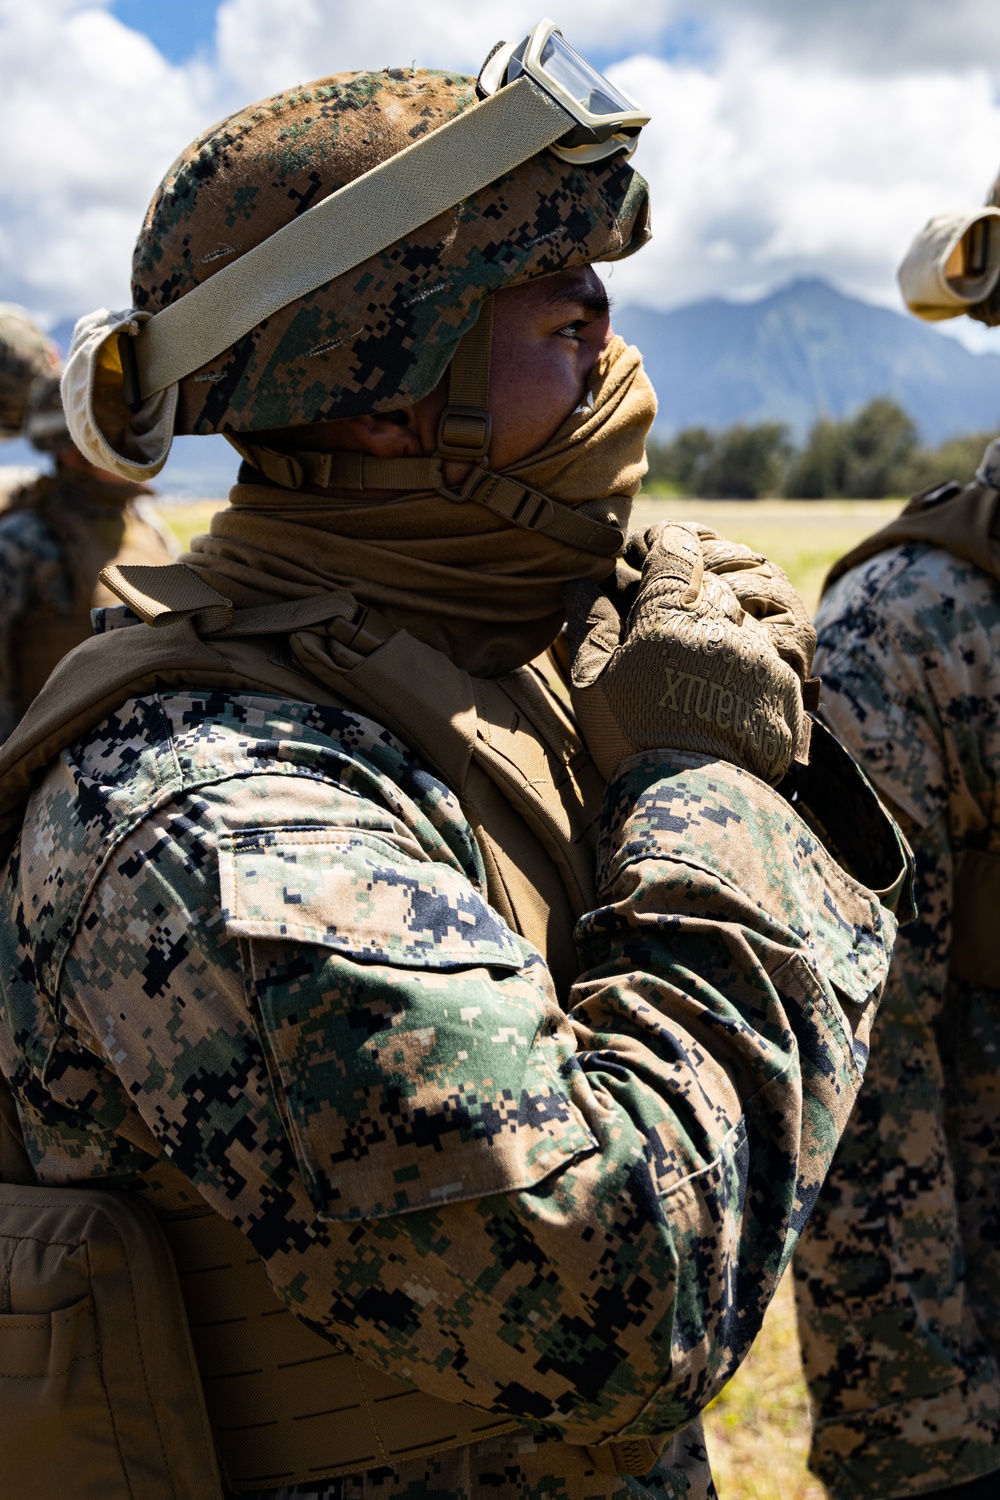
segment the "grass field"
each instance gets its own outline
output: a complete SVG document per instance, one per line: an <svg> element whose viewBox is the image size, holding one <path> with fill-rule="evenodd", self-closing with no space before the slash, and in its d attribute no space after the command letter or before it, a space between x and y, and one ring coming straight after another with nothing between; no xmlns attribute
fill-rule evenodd
<svg viewBox="0 0 1000 1500"><path fill-rule="evenodd" d="M188 503L178 503L162 509L160 513L163 520L176 537L181 547L186 549L194 536L207 531L213 514L226 503L222 500L202 500Z"/></svg>
<svg viewBox="0 0 1000 1500"><path fill-rule="evenodd" d="M742 542L765 554L784 568L811 612L815 610L823 580L831 563L868 535L882 527L901 510L901 500L854 501L842 500L818 501L773 500L748 502L694 500L685 498L656 498L643 495L638 498L633 511L633 527L641 527L669 517L705 523L733 540Z"/></svg>
<svg viewBox="0 0 1000 1500"><path fill-rule="evenodd" d="M761 1335L740 1371L713 1403L706 1416L706 1433L720 1500L824 1500L824 1490L805 1468L810 1433L807 1399L799 1361L791 1286L787 1276L767 1315ZM702 521L729 537L761 551L783 566L811 610L815 609L824 575L835 559L890 519L900 510L900 501L769 501L747 502L706 501L641 496L636 505L632 523L639 528L667 518ZM163 516L183 545L206 526L219 501L166 509Z"/></svg>

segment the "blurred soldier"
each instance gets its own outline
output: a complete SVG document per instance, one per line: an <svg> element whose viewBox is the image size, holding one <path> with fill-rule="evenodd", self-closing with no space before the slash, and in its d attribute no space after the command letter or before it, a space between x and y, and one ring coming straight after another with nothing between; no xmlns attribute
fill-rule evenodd
<svg viewBox="0 0 1000 1500"><path fill-rule="evenodd" d="M757 556L689 526L633 536L616 572L655 403L637 352L612 335L606 294L590 263L638 251L649 236L647 188L626 161L644 117L542 23L521 46L492 53L479 79L406 69L323 78L236 113L184 151L153 200L134 255L134 310L81 320L62 389L74 436L92 461L139 479L162 463L173 432L227 432L245 461L228 507L177 566L109 570L122 605L55 673L0 756L0 802L12 851L0 914L0 1059L18 1105L8 1131L5 1307L33 1325L17 1369L40 1376L80 1350L73 1388L11 1380L2 1394L8 1492L72 1500L78 1473L95 1493L360 1497L708 1497L712 1487L696 1418L753 1340L857 1090L906 868L897 833L854 768L822 732L809 769L803 692L814 640L788 580ZM561 631L568 600L572 714L528 665ZM823 821L850 874L805 820Z"/></svg>
<svg viewBox="0 0 1000 1500"><path fill-rule="evenodd" d="M30 388L36 378L58 372L59 358L54 344L46 338L24 309L12 304L0 303L0 443L21 437ZM0 471L0 509L5 508L11 493L22 485L25 479L33 476L34 470L4 467Z"/></svg>
<svg viewBox="0 0 1000 1500"><path fill-rule="evenodd" d="M817 619L825 720L864 767L906 831L915 851L918 918L899 937L876 1033L869 1073L824 1191L795 1259L801 1338L816 1420L810 1464L838 1499L919 1495L996 1496L1000 1480L1000 689L1000 454L992 443L972 486L941 484L914 499L900 518L839 562L831 573ZM936 217L918 236L899 271L910 310L933 321L965 311L987 323L999 322L1000 218L995 187L985 210Z"/></svg>
<svg viewBox="0 0 1000 1500"><path fill-rule="evenodd" d="M35 378L59 372L59 359L57 350L22 308L12 304L0 303L0 441L19 437L22 431L30 388Z"/></svg>
<svg viewBox="0 0 1000 1500"><path fill-rule="evenodd" d="M148 487L90 464L74 447L68 433L59 394L58 358L52 345L19 309L0 310L0 386L4 435L24 434L39 452L53 456L54 470L14 492L0 520L0 739L9 734L58 661L91 634L90 608L114 602L113 596L97 581L101 568L112 562L163 564L177 554L166 533L136 499L150 492Z"/></svg>

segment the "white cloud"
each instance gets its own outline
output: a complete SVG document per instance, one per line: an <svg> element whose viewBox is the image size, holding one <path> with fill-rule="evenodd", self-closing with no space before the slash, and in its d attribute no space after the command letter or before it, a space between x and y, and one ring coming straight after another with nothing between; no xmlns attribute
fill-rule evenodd
<svg viewBox="0 0 1000 1500"><path fill-rule="evenodd" d="M284 0L279 11L272 0L224 0L218 15L219 66L226 78L262 95L324 72L409 65L476 70L496 40L520 40L540 17L539 0L509 0L501 7L492 0L428 0L418 4L399 0ZM646 0L611 14L606 0L577 0L563 9L563 27L569 40L581 48L596 47L619 56L638 46L655 44L664 27L682 10L681 0Z"/></svg>
<svg viewBox="0 0 1000 1500"><path fill-rule="evenodd" d="M60 0L5 0L0 7L0 268L2 296L23 302L51 319L73 315L101 301L127 305L130 252L148 200L178 148L205 121L205 79L196 68L174 69L144 37L124 27L103 8Z"/></svg>
<svg viewBox="0 0 1000 1500"><path fill-rule="evenodd" d="M990 75L982 69L873 78L763 52L747 42L711 70L641 56L616 66L614 77L655 111L635 159L654 190L654 243L650 250L614 270L613 283L618 299L666 306L721 292L737 296L753 296L797 275L821 275L868 299L899 305L893 272L914 233L932 213L951 206L980 203L995 171L1000 135L1000 111Z"/></svg>
<svg viewBox="0 0 1000 1500"><path fill-rule="evenodd" d="M981 201L1000 157L1000 109L994 101L1000 58L994 0L866 0L702 0L651 0L610 12L606 0L577 0L564 21L570 40L606 55L636 54L614 66L617 78L655 111L637 158L654 191L654 242L639 258L616 268L611 283L618 298L667 306L714 294L751 296L800 274L820 274L861 295L892 303L894 267L913 233L931 213L956 203ZM538 16L538 0L512 0L500 9L492 0L282 0L222 0L215 53L176 67L109 11L110 0L0 0L0 297L22 301L51 320L127 300L131 248L149 197L170 160L206 124L253 98L325 72L398 63L474 68L498 35L521 35Z"/></svg>
<svg viewBox="0 0 1000 1500"><path fill-rule="evenodd" d="M757 43L792 56L819 59L838 68L886 75L898 72L961 70L978 66L1000 67L1000 37L995 0L703 0L686 8L710 17L717 27L756 37Z"/></svg>

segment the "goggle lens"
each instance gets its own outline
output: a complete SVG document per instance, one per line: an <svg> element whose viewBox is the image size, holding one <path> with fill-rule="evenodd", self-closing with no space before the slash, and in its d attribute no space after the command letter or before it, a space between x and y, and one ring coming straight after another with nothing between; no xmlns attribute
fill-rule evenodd
<svg viewBox="0 0 1000 1500"><path fill-rule="evenodd" d="M635 111L635 104L620 93L557 33L553 32L544 44L540 56L540 63L545 72L581 105L593 114L604 116L620 116Z"/></svg>

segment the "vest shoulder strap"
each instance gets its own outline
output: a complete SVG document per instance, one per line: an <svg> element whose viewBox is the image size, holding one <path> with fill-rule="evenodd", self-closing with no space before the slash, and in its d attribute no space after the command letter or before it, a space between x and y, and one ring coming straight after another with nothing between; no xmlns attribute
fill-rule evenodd
<svg viewBox="0 0 1000 1500"><path fill-rule="evenodd" d="M252 691L359 708L408 743L462 798L473 758L532 827L563 874L576 916L586 909L593 890L593 839L583 835L595 824L603 788L568 717L547 706L540 683L528 690L525 668L497 684L481 684L478 704L475 681L442 653L390 625L343 590L240 612L182 563L162 567L107 568L101 577L144 623L89 639L59 665L17 728L0 750L0 858L13 844L31 788L53 758L132 696L159 689L210 686ZM286 638L285 656L253 641L255 636ZM536 733L516 733L518 708ZM567 867L567 843L575 869ZM531 691L533 708L522 697ZM549 767L543 776L538 757Z"/></svg>
<svg viewBox="0 0 1000 1500"><path fill-rule="evenodd" d="M954 482L926 490L915 496L896 519L862 542L834 564L823 585L823 592L849 571L882 551L907 542L924 542L944 549L962 560L973 564L1000 582L1000 490L976 484L963 487Z"/></svg>

